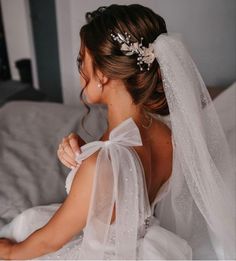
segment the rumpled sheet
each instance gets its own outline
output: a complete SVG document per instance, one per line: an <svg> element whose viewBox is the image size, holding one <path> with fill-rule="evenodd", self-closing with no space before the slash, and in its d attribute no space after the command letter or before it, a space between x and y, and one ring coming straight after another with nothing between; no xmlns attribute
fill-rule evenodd
<svg viewBox="0 0 236 261"><path fill-rule="evenodd" d="M102 115L102 110L98 110L92 109L89 121L85 121L85 127L95 137L91 137L81 128L80 119L85 111L81 106L73 107L55 103L18 101L8 103L0 108L0 228L5 224L9 223L13 218L24 210L33 206L62 202L66 196L65 185L65 179L70 170L62 165L57 158L57 149L61 139L72 131L80 133L81 137L87 142L98 139L102 134L106 127L106 122Z"/></svg>

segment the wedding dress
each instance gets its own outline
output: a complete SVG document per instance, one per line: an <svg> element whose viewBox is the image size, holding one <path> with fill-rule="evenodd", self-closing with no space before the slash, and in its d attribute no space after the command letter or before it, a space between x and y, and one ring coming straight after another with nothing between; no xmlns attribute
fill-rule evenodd
<svg viewBox="0 0 236 261"><path fill-rule="evenodd" d="M134 203L133 198L137 199L139 214L141 218L138 232L137 247L137 255L138 259L191 259L192 252L191 248L186 241L173 233L161 227L158 220L154 215L154 210L157 203L167 194L171 181L171 177L162 185L151 205L150 205L147 190L144 170L140 159L137 153L132 146L141 146L142 142L139 130L131 117L121 123L112 130L108 141L99 141L91 142L81 147L81 153L78 160L83 160L88 157L101 148L105 151L119 149L120 154L125 150L125 157L115 158L114 154L113 156L122 169L120 170L124 177L122 178L133 180L137 186L135 193L137 195L126 196L125 200ZM28 237L32 232L46 224L60 206L62 204L52 204L45 206L39 206L33 207L24 211L13 219L12 222L3 227L0 231L0 237L4 237L13 239L19 242ZM37 259L78 259L83 237L83 230L81 233L59 250L55 252L36 258ZM105 259L115 259L115 236L114 225L111 224L108 237L108 244L105 255ZM68 174L66 181L66 190L68 194L78 167ZM133 221L132 212L132 208L125 218L129 220ZM98 242L91 242L91 248L100 248ZM133 223L127 223L127 229ZM132 164L129 166L124 164L126 163ZM127 209L121 210L126 211Z"/></svg>
<svg viewBox="0 0 236 261"><path fill-rule="evenodd" d="M177 34L160 34L153 43L153 49L160 68L164 90L170 113L166 123L171 128L173 149L173 164L171 177L160 189L153 203L149 204L142 165L136 152L132 147L142 145L142 141L137 127L131 117L124 121L111 131L108 141L97 141L89 143L81 147L82 153L75 159L79 162L99 150L96 166L96 174L94 180L86 226L81 233L57 252L46 255L41 259L54 259L58 258L67 259L199 259L236 259L236 175L232 158L222 126L206 87L196 66L183 43ZM37 227L44 225L60 205L55 204L47 206L40 206L27 210L18 216L0 231L0 237L14 238L22 240ZM70 172L66 181L66 187L68 193L76 169ZM116 207L116 218L114 223L110 224L114 202Z"/></svg>

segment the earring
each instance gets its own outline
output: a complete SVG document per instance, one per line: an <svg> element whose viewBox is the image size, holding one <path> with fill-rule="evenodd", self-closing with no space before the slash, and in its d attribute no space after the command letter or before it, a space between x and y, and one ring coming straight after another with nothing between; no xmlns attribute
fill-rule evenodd
<svg viewBox="0 0 236 261"><path fill-rule="evenodd" d="M102 88L102 84L100 83L98 83L97 86L98 88Z"/></svg>

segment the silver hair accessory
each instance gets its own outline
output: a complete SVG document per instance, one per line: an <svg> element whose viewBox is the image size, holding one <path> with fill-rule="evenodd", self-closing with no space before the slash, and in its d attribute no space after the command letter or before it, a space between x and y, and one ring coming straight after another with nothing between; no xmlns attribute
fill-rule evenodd
<svg viewBox="0 0 236 261"><path fill-rule="evenodd" d="M129 56L135 54L135 53L138 54L137 62L137 66L138 64L140 68L140 71L143 71L144 68L143 67L144 63L147 64L147 70L149 70L151 65L155 58L154 49L153 44L150 44L149 42L149 46L148 48L144 46L143 47L142 40L143 42L143 37L141 37L141 42L130 42L131 35L130 37L126 31L125 33L125 37L123 34L119 33L118 32L115 36L112 32L111 34L112 38L116 41L118 41L121 45L121 46L120 50L124 52L125 55Z"/></svg>

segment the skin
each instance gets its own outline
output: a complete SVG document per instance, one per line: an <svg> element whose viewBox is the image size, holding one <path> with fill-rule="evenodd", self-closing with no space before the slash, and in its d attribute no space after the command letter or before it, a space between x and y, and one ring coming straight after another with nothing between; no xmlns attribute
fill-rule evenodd
<svg viewBox="0 0 236 261"><path fill-rule="evenodd" d="M139 128L143 143L143 146L134 147L138 154L143 164L150 203L152 202L162 184L170 177L172 169L172 153L171 130L163 123L155 119L149 129L142 128L142 125L149 125L144 117L142 107L134 104L122 81L110 79L99 70L94 72L92 68L92 59L86 49L83 65L84 72L90 80L87 86L85 93L87 101L92 104L99 103L106 104L108 111L108 128L100 140L107 140L111 130L131 116ZM5 239L0 239L0 258L7 259L28 259L38 257L57 250L67 243L85 227L91 194L93 181L95 174L95 170L98 151L86 159L85 159L77 171L71 187L70 193L60 207L52 217L47 224L33 233L23 241L18 243ZM75 166L74 156L76 151L79 151L79 147L85 143L78 135L71 134L62 141L61 146L66 147L63 153L59 145L58 155L63 164L69 166ZM84 78L80 77L81 85L83 89L85 85ZM111 223L115 221L115 205L114 208ZM102 84L103 88L96 87L99 83Z"/></svg>

